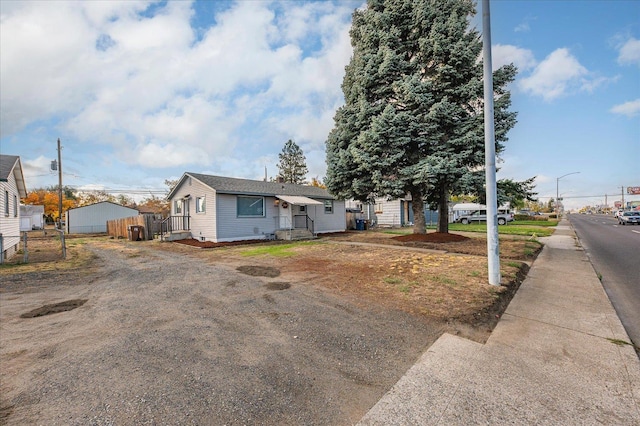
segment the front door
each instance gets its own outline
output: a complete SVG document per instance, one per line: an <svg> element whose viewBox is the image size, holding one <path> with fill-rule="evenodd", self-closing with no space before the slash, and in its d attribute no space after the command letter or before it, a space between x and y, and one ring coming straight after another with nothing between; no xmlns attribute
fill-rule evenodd
<svg viewBox="0 0 640 426"><path fill-rule="evenodd" d="M183 199L182 203L183 207L183 230L188 230L190 229L189 224L189 202L190 198L186 198L188 199Z"/></svg>

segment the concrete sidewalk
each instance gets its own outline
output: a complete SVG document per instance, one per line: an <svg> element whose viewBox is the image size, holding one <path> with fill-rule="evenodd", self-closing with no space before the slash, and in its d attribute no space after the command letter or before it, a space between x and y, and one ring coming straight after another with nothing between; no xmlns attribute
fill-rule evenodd
<svg viewBox="0 0 640 426"><path fill-rule="evenodd" d="M447 334L441 336L398 382L360 421L359 425L431 425L508 424L589 425L594 424L617 425L640 425L640 362L632 346L620 342L631 342L606 295L596 274L568 222L562 220L552 237L544 238L545 247L485 345Z"/></svg>

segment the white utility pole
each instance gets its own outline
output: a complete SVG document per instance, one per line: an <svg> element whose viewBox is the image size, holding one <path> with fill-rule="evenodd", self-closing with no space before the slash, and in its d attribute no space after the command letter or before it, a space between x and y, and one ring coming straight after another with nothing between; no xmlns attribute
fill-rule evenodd
<svg viewBox="0 0 640 426"><path fill-rule="evenodd" d="M558 220L560 220L560 214L559 207L560 203L559 196L559 180L567 176L580 173L581 172L572 172L561 176L557 178L556 191L556 203L555 201L556 206L555 211L556 209L556 215Z"/></svg>
<svg viewBox="0 0 640 426"><path fill-rule="evenodd" d="M484 100L485 146L486 203L487 207L487 240L489 285L500 285L501 278L499 252L499 243L497 217L497 194L496 171L495 144L493 84L491 45L491 33L489 0L483 0L482 4L483 22L483 56Z"/></svg>

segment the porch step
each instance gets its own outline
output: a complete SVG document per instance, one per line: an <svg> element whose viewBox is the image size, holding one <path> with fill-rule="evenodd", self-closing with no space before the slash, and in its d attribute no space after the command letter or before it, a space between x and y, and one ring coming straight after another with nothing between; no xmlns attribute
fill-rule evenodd
<svg viewBox="0 0 640 426"><path fill-rule="evenodd" d="M281 240L287 240L291 241L296 240L300 240L313 239L314 237L313 233L306 229L294 229L292 230L280 230L275 232L276 239Z"/></svg>
<svg viewBox="0 0 640 426"><path fill-rule="evenodd" d="M172 231L174 232L164 233L163 237L164 241L174 241L186 239L191 238L191 232L189 231Z"/></svg>

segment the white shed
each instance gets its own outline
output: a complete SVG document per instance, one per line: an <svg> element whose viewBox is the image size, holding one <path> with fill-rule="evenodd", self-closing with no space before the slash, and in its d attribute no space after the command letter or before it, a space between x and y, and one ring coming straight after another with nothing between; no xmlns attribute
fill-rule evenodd
<svg viewBox="0 0 640 426"><path fill-rule="evenodd" d="M107 232L107 221L135 216L139 214L138 210L106 201L68 210L65 214L65 227L67 233L103 233Z"/></svg>
<svg viewBox="0 0 640 426"><path fill-rule="evenodd" d="M40 205L20 205L20 231L27 231L39 229L44 229L44 206Z"/></svg>

